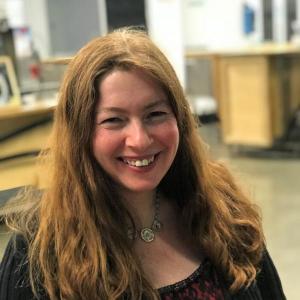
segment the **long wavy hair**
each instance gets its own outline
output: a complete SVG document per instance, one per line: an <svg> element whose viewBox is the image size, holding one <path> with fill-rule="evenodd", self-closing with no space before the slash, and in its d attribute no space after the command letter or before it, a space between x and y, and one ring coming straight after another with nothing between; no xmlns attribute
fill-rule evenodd
<svg viewBox="0 0 300 300"><path fill-rule="evenodd" d="M49 177L49 185L41 195L30 195L30 203L35 196L34 204L28 210L16 215L8 222L11 228L24 235L28 242L28 253L30 280L34 292L38 295L41 286L51 299L130 299L160 299L157 291L152 288L138 260L133 252L132 245L124 231L130 215L120 199L113 182L93 157L92 145L95 125L95 109L99 96L99 85L103 76L118 68L127 70L138 68L156 80L164 89L177 121L180 137L178 152L170 169L157 188L181 210L183 221L191 237L205 254L210 258L226 280L232 293L250 285L255 279L264 244L260 216L256 208L243 193L225 166L211 159L207 153L207 148L199 134L198 127L174 70L164 55L154 44L144 32L130 28L124 28L93 40L80 50L69 62L59 93L59 102L55 112L54 125L49 150L42 153L43 160L50 166Z"/></svg>

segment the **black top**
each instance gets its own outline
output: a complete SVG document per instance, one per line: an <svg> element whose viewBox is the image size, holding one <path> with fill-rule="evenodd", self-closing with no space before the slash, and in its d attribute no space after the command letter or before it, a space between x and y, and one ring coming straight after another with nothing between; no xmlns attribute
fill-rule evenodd
<svg viewBox="0 0 300 300"><path fill-rule="evenodd" d="M211 262L208 260L204 260L201 266L190 276L187 279L175 284L159 289L162 300L176 299L195 300L199 299L250 300L282 300L286 299L284 295L279 277L268 252L265 252L261 265L261 271L257 277L256 281L247 289L243 289L234 295L230 295L227 288ZM31 290L28 277L27 246L25 240L20 236L16 236L16 238L12 238L9 242L0 266L0 300L30 300L35 299ZM38 299L43 300L48 300L47 296L43 295Z"/></svg>

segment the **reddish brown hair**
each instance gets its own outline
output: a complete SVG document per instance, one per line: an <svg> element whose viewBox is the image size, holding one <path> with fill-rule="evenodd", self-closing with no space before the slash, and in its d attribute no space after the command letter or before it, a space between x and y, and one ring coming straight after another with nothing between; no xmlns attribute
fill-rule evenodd
<svg viewBox="0 0 300 300"><path fill-rule="evenodd" d="M91 143L94 130L95 106L99 97L97 87L102 77L116 68L139 68L159 82L167 94L177 120L180 136L180 142L178 152L171 168L160 184L159 189L167 198L172 199L182 211L182 218L192 237L198 245L211 259L230 284L231 291L235 291L250 284L255 278L263 246L263 238L260 218L256 208L242 192L225 166L209 158L179 81L170 63L144 32L126 28L96 39L87 44L69 63L59 94L59 103L56 109L54 127L50 151L45 154L52 168L49 186L31 213L23 213L21 220L25 220L23 224L14 227L20 231L26 227L29 244L29 257L31 282L36 291L40 283L52 299L116 299L125 294L131 299L140 299L143 293L148 299L157 299L158 295L148 282L124 232L126 220L130 216L120 201L111 181L98 164L93 156Z"/></svg>

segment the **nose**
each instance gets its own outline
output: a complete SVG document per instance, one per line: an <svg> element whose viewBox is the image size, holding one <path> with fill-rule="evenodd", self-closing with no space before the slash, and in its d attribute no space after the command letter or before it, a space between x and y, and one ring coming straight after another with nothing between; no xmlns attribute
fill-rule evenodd
<svg viewBox="0 0 300 300"><path fill-rule="evenodd" d="M143 124L142 123L137 121L138 122L132 122L128 128L127 127L126 140L126 146L127 146L139 151L143 151L147 149L152 143L153 139L150 132L149 128L148 128Z"/></svg>

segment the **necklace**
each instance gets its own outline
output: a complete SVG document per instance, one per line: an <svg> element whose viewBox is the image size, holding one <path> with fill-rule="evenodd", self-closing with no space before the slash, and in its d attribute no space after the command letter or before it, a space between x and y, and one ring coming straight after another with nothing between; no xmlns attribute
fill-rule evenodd
<svg viewBox="0 0 300 300"><path fill-rule="evenodd" d="M144 227L139 230L135 230L132 228L128 228L127 234L129 239L133 240L137 238L139 236L141 240L147 243L149 243L153 241L155 237L155 233L160 231L162 229L163 225L159 218L160 201L157 191L156 193L154 207L154 215L152 223L150 227Z"/></svg>

